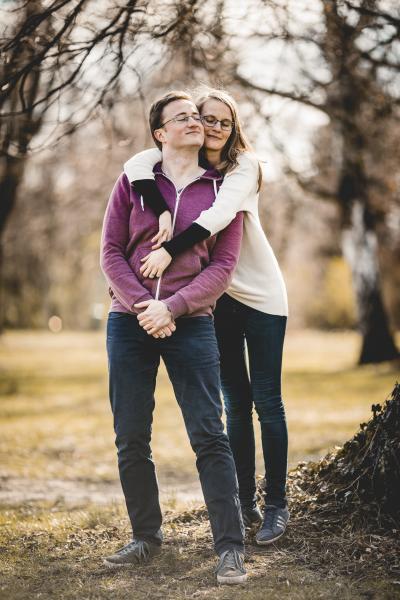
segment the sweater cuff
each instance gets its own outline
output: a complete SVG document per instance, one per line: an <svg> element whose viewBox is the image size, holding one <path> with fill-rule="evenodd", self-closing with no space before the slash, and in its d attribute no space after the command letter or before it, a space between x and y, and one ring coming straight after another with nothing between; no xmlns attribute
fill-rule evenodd
<svg viewBox="0 0 400 600"><path fill-rule="evenodd" d="M158 218L163 212L170 210L163 196L159 190L155 180L151 179L144 179L132 182L132 186L138 194L142 196L144 204L150 208Z"/></svg>
<svg viewBox="0 0 400 600"><path fill-rule="evenodd" d="M171 313L174 320L188 312L188 308L184 299L177 291L174 295L169 298L162 300L167 306Z"/></svg>
<svg viewBox="0 0 400 600"><path fill-rule="evenodd" d="M139 298L134 300L134 302L130 305L130 309L132 313L138 314L140 310L144 310L142 309L138 309L134 308L134 305L148 300L152 300L154 299L149 292L148 294L144 294Z"/></svg>
<svg viewBox="0 0 400 600"><path fill-rule="evenodd" d="M196 223L192 223L187 229L180 233L169 241L164 242L160 245L170 254L172 258L186 250L192 247L197 243L207 239L210 235L210 231L209 231Z"/></svg>

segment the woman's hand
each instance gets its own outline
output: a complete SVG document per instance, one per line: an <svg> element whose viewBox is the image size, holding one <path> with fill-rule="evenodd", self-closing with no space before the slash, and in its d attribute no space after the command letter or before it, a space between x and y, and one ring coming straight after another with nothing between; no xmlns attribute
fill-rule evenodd
<svg viewBox="0 0 400 600"><path fill-rule="evenodd" d="M155 300L148 300L134 305L134 308L141 309L146 309L137 316L140 326L150 335L158 334L162 330L167 327L172 333L174 330L175 325L171 313L166 305L163 301ZM171 329L171 324L174 327ZM161 334L160 337L164 337Z"/></svg>
<svg viewBox="0 0 400 600"><path fill-rule="evenodd" d="M164 271L169 265L171 263L172 259L171 255L162 247L151 252L146 256L141 259L142 264L140 270L141 274L145 277L153 278L156 277L160 277Z"/></svg>
<svg viewBox="0 0 400 600"><path fill-rule="evenodd" d="M169 241L172 237L172 217L170 211L164 211L159 218L159 230L157 234L151 240L154 244L152 247L153 250L160 248L162 243L165 241Z"/></svg>

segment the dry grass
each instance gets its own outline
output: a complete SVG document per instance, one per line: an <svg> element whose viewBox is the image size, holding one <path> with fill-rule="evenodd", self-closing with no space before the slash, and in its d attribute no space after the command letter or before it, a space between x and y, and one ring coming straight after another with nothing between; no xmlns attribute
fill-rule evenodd
<svg viewBox="0 0 400 600"><path fill-rule="evenodd" d="M57 335L39 332L12 332L0 337L0 366L1 422L0 457L3 475L30 478L52 478L111 481L117 478L111 415L107 395L107 368L103 333L64 333ZM357 335L350 333L290 332L286 344L283 388L290 432L289 466L293 467L300 460L317 459L332 447L342 443L352 435L360 422L369 418L370 405L381 401L392 388L397 374L394 365L356 368L354 364L357 353ZM164 368L161 367L158 379L153 444L154 454L162 479L185 483L196 478L194 462L180 413ZM261 447L257 445L258 471L262 469Z"/></svg>
<svg viewBox="0 0 400 600"><path fill-rule="evenodd" d="M3 574L0 585L0 599L21 600L26 598L116 600L154 598L180 600L189 597L221 600L264 599L314 600L318 598L348 600L400 598L400 577L394 569L395 561L376 560L390 549L390 539L369 533L361 534L355 539L348 537L343 523L321 529L321 525L310 521L292 507L293 517L287 534L276 546L260 550L250 539L247 547L250 578L248 585L233 589L216 586L213 573L215 563L208 524L201 511L190 512L182 519L183 500L179 493L196 478L193 456L164 369L159 373L153 447L161 480L176 485L177 495L164 501L166 543L164 553L151 564L140 569L115 573L102 566L101 557L127 541L129 534L125 509L122 502L102 504L80 499L74 502L56 498L47 482L62 480L69 488L97 486L100 492L117 479L111 417L107 397L106 362L103 334L17 332L4 335L0 340L0 362L1 422L0 457L4 484L18 480L28 499L35 480L49 495L48 500L3 504L0 513L0 554ZM357 352L357 338L353 333L323 334L312 332L289 332L286 348L284 387L291 439L290 462L292 466L299 460L317 459L329 449L351 437L361 421L369 419L371 404L381 402L392 388L398 372L397 365L356 368L354 363Z"/></svg>
<svg viewBox="0 0 400 600"><path fill-rule="evenodd" d="M380 563L375 568L373 554L385 552L384 540L367 535L347 540L342 537L340 529L335 533L318 530L304 520L294 517L286 536L275 546L266 549L256 547L250 538L247 545L248 584L233 589L217 586L213 572L216 561L211 548L209 526L201 511L191 513L188 519L166 509L164 529L165 541L163 553L149 565L140 568L115 572L102 565L101 558L127 540L129 535L124 511L119 505L102 508L88 506L83 510L59 504L43 503L22 506L16 509L3 511L0 544L3 568L0 598L10 600L24 600L28 598L40 598L46 600L63 599L124 600L128 596L136 600L148 598L179 600L190 597L220 600L268 599L313 600L318 598L348 600L366 599L393 600L399 596L398 576L383 569Z"/></svg>

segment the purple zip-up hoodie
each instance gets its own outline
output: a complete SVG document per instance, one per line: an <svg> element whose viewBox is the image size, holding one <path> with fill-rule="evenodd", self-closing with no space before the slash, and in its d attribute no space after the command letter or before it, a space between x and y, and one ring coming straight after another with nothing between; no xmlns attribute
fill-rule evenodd
<svg viewBox="0 0 400 600"><path fill-rule="evenodd" d="M112 298L111 311L133 313L140 313L132 305L155 298L165 301L174 318L182 316L197 316L211 314L216 301L228 287L239 256L242 235L243 217L242 212L220 233L196 244L190 249L176 256L160 279L144 278L140 271L141 259L151 251L151 238L158 232L158 219L149 207L145 206L140 196L134 190L123 173L118 179L111 194L104 218L101 248L101 267L108 282ZM154 169L157 184L172 213L176 212L174 235L186 229L201 213L212 205L222 178L216 170L209 170L186 186L178 193L173 183L162 171L160 162Z"/></svg>

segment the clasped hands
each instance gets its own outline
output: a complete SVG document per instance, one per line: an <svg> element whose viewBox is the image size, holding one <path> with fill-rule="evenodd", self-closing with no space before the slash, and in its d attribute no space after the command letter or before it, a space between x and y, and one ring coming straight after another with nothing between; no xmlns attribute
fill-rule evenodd
<svg viewBox="0 0 400 600"><path fill-rule="evenodd" d="M176 329L176 326L171 313L166 305L163 301L155 300L148 300L134 305L134 308L139 309L146 309L137 315L140 326L150 335L156 338L161 338L170 337Z"/></svg>

